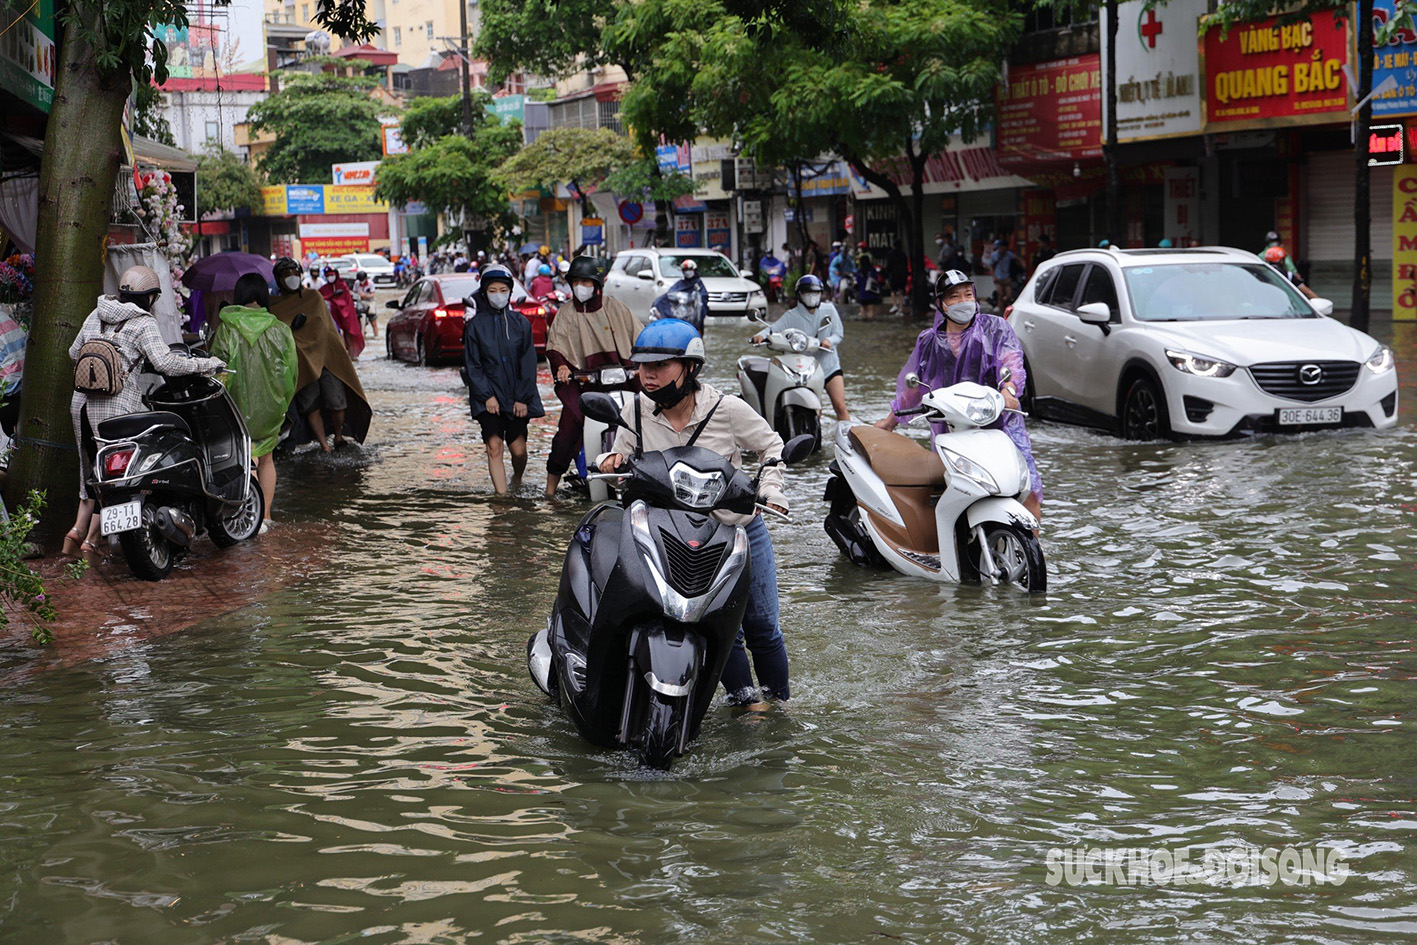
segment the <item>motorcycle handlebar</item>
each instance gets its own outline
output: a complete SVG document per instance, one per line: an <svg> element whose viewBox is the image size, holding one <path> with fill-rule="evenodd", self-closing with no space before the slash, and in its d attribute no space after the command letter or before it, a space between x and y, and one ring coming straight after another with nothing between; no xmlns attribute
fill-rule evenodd
<svg viewBox="0 0 1417 945"><path fill-rule="evenodd" d="M919 415L925 413L927 408L923 406L918 407L894 411L895 416L906 416Z"/></svg>

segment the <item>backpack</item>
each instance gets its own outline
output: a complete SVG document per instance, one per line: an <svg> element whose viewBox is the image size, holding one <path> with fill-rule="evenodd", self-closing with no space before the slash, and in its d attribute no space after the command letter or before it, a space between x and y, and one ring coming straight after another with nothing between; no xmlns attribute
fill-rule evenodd
<svg viewBox="0 0 1417 945"><path fill-rule="evenodd" d="M129 372L124 366L122 354L112 337L116 337L123 326L119 325L111 337L99 337L86 342L80 347L75 365L74 390L87 395L114 396L122 392L125 378Z"/></svg>

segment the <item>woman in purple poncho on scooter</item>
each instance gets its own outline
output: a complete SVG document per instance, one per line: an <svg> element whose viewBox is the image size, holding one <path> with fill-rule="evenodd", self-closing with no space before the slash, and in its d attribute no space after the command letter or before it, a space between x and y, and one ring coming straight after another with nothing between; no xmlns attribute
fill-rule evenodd
<svg viewBox="0 0 1417 945"><path fill-rule="evenodd" d="M896 396L891 405L892 413L874 425L892 431L899 423L896 412L917 406L927 391L967 381L1002 390L1007 407L1019 409L1018 392L1024 389L1026 381L1023 353L1016 334L1004 318L981 312L970 277L957 269L943 273L935 284L936 314L934 326L920 333L913 351L899 375ZM1042 486L1022 414L1006 412L993 426L1004 431L1024 455L1031 475L1031 492L1022 504L1041 522ZM919 377L922 385L912 388L905 380L912 373ZM945 432L944 423L931 423L933 435ZM1001 386L998 379L1007 372L1007 378Z"/></svg>

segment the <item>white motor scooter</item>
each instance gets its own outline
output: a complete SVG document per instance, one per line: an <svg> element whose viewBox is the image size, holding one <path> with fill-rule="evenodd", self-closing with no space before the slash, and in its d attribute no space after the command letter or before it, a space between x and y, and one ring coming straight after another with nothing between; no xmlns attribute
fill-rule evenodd
<svg viewBox="0 0 1417 945"><path fill-rule="evenodd" d="M630 403L631 391L606 389L628 382L633 373L622 367L617 366L588 371L576 371L572 373L572 380L580 384L583 393L593 390L603 391L614 400L622 410ZM592 467L596 457L610 450L613 443L615 428L586 414L583 418L583 450L581 458L585 465L586 473L596 472ZM611 498L612 492L608 480L585 474L585 482L592 502L602 502Z"/></svg>
<svg viewBox="0 0 1417 945"><path fill-rule="evenodd" d="M769 323L756 319L769 332L762 342L751 342L775 353L773 357L749 355L739 358L737 375L742 398L770 423L785 442L798 435L809 434L813 436L813 451L820 449L822 405L825 399L823 371L814 353L821 349L820 341L799 330L775 331ZM830 323L829 318L823 318L821 328Z"/></svg>
<svg viewBox="0 0 1417 945"><path fill-rule="evenodd" d="M1035 593L1047 590L1045 558L1035 532L1039 523L1022 504L1032 485L1025 456L1003 430L983 430L1007 409L1001 392L976 383L966 382L928 392L920 406L897 415L915 414L949 425L949 431L933 437L933 452L902 435L867 425L837 425L835 458L824 498L832 504L823 526L852 562L943 582L974 580L1015 584ZM906 383L919 387L919 379L911 374Z"/></svg>

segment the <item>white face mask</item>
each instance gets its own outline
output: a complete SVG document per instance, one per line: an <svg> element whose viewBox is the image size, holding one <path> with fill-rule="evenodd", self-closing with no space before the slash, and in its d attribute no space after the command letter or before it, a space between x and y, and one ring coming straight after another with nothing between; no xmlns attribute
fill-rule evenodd
<svg viewBox="0 0 1417 945"><path fill-rule="evenodd" d="M800 298L803 305L809 309L813 309L819 306L821 302L822 296L820 292L804 292Z"/></svg>
<svg viewBox="0 0 1417 945"><path fill-rule="evenodd" d="M583 303L587 302L595 295L595 290L592 286L578 285L573 288L573 293L576 299Z"/></svg>
<svg viewBox="0 0 1417 945"><path fill-rule="evenodd" d="M510 293L505 291L495 292L488 291L487 298L490 304L496 309L502 309L506 307L510 298Z"/></svg>
<svg viewBox="0 0 1417 945"><path fill-rule="evenodd" d="M282 283L287 290L293 291L299 288L301 284L301 277L296 275L291 275L283 278Z"/></svg>
<svg viewBox="0 0 1417 945"><path fill-rule="evenodd" d="M951 304L946 307L944 313L949 320L957 324L966 325L970 323L978 313L979 307L977 301L967 300Z"/></svg>
<svg viewBox="0 0 1417 945"><path fill-rule="evenodd" d="M944 240L940 238L936 238L935 242L937 246L944 246Z"/></svg>

